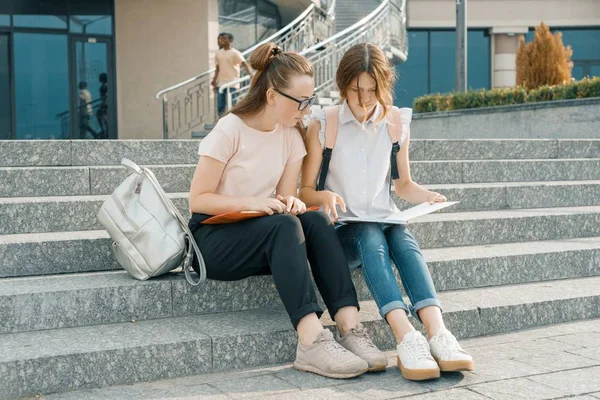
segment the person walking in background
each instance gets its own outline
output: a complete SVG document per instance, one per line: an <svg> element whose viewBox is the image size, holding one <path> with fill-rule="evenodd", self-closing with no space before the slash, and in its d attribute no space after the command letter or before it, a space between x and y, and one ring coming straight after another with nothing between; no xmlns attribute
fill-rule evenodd
<svg viewBox="0 0 600 400"><path fill-rule="evenodd" d="M107 80L108 78L106 73L101 73L99 76L99 80L100 86L99 90L100 98L100 104L97 110L96 115L97 120L100 128L99 137L107 139L109 134L108 129L108 106L107 102L108 96L107 97L108 89Z"/></svg>
<svg viewBox="0 0 600 400"><path fill-rule="evenodd" d="M97 133L91 128L90 124L91 118L93 114L92 101L92 97L90 92L88 89L88 85L86 81L82 81L78 83L79 93L79 118L80 138L85 139L88 132L92 134L93 138L97 138Z"/></svg>
<svg viewBox="0 0 600 400"><path fill-rule="evenodd" d="M227 93L239 89L239 84L228 88L222 93L218 91L219 87L225 84L240 78L240 66L244 68L249 75L252 75L251 71L242 54L232 46L234 38L232 34L223 32L219 34L218 39L219 50L215 53L215 61L216 69L214 77L211 84L217 91L218 115L222 116L227 107Z"/></svg>

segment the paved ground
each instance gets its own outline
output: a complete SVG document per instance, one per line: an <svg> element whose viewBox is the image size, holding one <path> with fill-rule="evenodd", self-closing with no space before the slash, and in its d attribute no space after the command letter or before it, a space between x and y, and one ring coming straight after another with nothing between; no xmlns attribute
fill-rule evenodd
<svg viewBox="0 0 600 400"><path fill-rule="evenodd" d="M35 397L50 400L140 399L167 400L187 400L206 399L215 400L238 399L367 399L371 400L404 398L415 400L525 399L529 400L567 398L585 400L600 400L600 319L582 322L552 326L510 334L466 340L460 343L474 355L477 370L473 373L449 373L434 381L417 383L404 380L395 366L395 352L389 352L389 367L385 372L368 374L352 380L331 380L310 374L297 372L289 365L224 373L208 374L149 383Z"/></svg>

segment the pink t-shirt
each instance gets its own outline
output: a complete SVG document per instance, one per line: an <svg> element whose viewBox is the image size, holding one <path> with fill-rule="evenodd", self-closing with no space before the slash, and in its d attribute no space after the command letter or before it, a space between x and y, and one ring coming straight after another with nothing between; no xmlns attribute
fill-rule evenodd
<svg viewBox="0 0 600 400"><path fill-rule="evenodd" d="M269 132L258 131L248 126L237 116L230 113L219 120L213 130L201 141L198 154L202 156L208 156L226 164L224 171L215 193L222 195L236 197L257 197L266 198L272 196L287 164L294 163L301 160L306 154L305 146L301 136L296 128L277 125L275 129Z"/></svg>

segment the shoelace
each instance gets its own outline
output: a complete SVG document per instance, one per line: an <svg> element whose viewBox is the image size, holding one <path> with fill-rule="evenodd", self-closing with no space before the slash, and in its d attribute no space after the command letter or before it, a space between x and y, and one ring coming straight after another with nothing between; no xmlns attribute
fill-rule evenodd
<svg viewBox="0 0 600 400"><path fill-rule="evenodd" d="M322 337L318 340L324 344L325 348L330 354L332 356L337 357L335 358L342 356L346 353L347 350L333 339L333 337Z"/></svg>
<svg viewBox="0 0 600 400"><path fill-rule="evenodd" d="M450 333L450 332L446 331L437 336L437 339L444 348L451 352L457 352L465 354L469 353L461 348L456 338Z"/></svg>
<svg viewBox="0 0 600 400"><path fill-rule="evenodd" d="M444 348L455 351L462 351L462 349L458 343L455 337L449 332L445 331L440 335L437 336L437 339Z"/></svg>
<svg viewBox="0 0 600 400"><path fill-rule="evenodd" d="M418 336L406 344L409 350L415 359L431 358L430 352L426 344L426 341L422 339L422 337Z"/></svg>
<svg viewBox="0 0 600 400"><path fill-rule="evenodd" d="M377 348L371 340L366 329L364 327L362 330L358 330L355 328L351 329L350 334L351 334L359 339L358 341L361 347L369 349L377 349Z"/></svg>

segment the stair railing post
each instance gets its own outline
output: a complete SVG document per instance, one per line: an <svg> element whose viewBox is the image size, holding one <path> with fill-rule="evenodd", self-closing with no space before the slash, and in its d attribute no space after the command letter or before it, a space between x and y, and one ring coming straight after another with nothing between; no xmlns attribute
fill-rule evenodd
<svg viewBox="0 0 600 400"><path fill-rule="evenodd" d="M162 104L163 124L163 139L168 139L168 103L167 96L168 95L164 94L162 100Z"/></svg>

